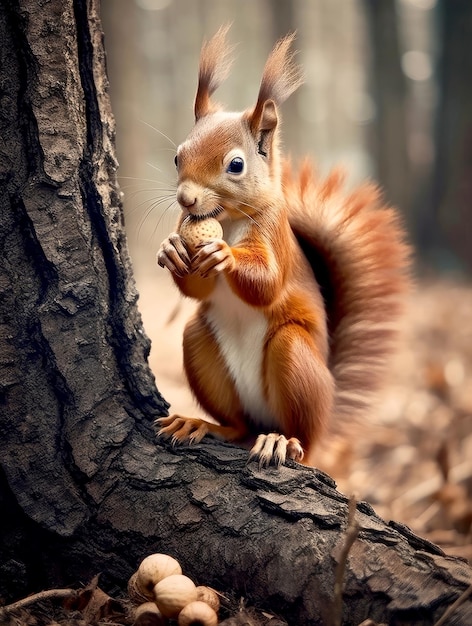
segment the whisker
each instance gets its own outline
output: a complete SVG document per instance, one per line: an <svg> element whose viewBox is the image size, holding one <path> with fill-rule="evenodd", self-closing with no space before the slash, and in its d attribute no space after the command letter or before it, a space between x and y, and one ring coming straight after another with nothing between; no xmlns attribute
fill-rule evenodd
<svg viewBox="0 0 472 626"><path fill-rule="evenodd" d="M161 174L164 174L164 171L158 167L156 165L149 162L146 162L146 166L150 167L155 170Z"/></svg>
<svg viewBox="0 0 472 626"><path fill-rule="evenodd" d="M139 121L150 128L151 129L156 132L168 141L174 148L175 149L177 149L177 145L164 133L144 120L140 119Z"/></svg>
<svg viewBox="0 0 472 626"><path fill-rule="evenodd" d="M145 178L128 176L118 176L118 180L129 180L136 181L136 183L147 182L148 182L156 184L161 184L164 182L168 183L166 182L168 181L162 181L154 179L149 178Z"/></svg>
<svg viewBox="0 0 472 626"><path fill-rule="evenodd" d="M259 223L250 215L239 207L235 207L237 211L238 211L254 223L255 225L259 226ZM256 207L253 206L247 203L242 203L243 205L248 207L249 208L253 208L251 209L257 210Z"/></svg>
<svg viewBox="0 0 472 626"><path fill-rule="evenodd" d="M144 205L154 202L157 198L161 198L162 200L175 198L175 189L154 188L152 189L135 189L128 192L123 191L123 200L128 209L134 212ZM135 202L138 196L142 198L139 202ZM130 186L129 190L132 189ZM145 197L146 195L150 197Z"/></svg>
<svg viewBox="0 0 472 626"><path fill-rule="evenodd" d="M175 179L170 179L166 172L154 164L146 161L146 165L156 171L164 177L169 184L171 184L175 185Z"/></svg>
<svg viewBox="0 0 472 626"><path fill-rule="evenodd" d="M174 207L178 206L178 202L174 199L161 214L156 224L152 233L152 238L155 235L162 221L169 211L173 210Z"/></svg>
<svg viewBox="0 0 472 626"><path fill-rule="evenodd" d="M158 198L148 198L143 200L137 204L132 208L132 211L135 212L144 206L148 206L154 209L162 204L167 201L174 201L175 199L174 194L169 194Z"/></svg>
<svg viewBox="0 0 472 626"><path fill-rule="evenodd" d="M141 234L144 227L150 216L154 214L156 209L166 202L170 204L162 211L161 211L158 219L149 237L148 242L151 242L157 231L161 223L164 218L168 213L177 203L174 196L168 196L161 198L157 199L150 205L142 219L138 227L136 235L138 241L141 237Z"/></svg>
<svg viewBox="0 0 472 626"><path fill-rule="evenodd" d="M148 193L156 194L156 191L160 196L164 191L167 196L175 195L175 189L167 187L137 188L133 185L129 185L121 188L121 189L125 195L129 198L133 198L138 195L142 195Z"/></svg>
<svg viewBox="0 0 472 626"><path fill-rule="evenodd" d="M167 152L172 152L174 155L176 151L174 147L170 148L165 147L167 148L161 147L163 148L156 148L154 149L158 152L162 152L166 151Z"/></svg>
<svg viewBox="0 0 472 626"><path fill-rule="evenodd" d="M123 197L125 202L133 201L139 198L142 202L151 201L157 197L170 197L175 196L175 190L166 188L137 189L131 186L126 186L128 187L122 188Z"/></svg>

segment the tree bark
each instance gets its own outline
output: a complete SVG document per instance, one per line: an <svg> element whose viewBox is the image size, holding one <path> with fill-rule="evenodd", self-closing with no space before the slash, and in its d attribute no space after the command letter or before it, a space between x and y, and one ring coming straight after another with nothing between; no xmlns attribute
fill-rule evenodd
<svg viewBox="0 0 472 626"><path fill-rule="evenodd" d="M13 0L0 4L2 102L0 109L1 150L0 387L1 464L0 485L0 594L8 600L48 587L88 582L95 573L102 572L102 586L123 591L128 578L144 555L157 551L173 554L192 578L284 616L292 624L330 623L336 564L340 557L347 517L347 501L325 474L298 466L262 470L247 461L247 452L210 441L196 447L175 449L156 443L151 421L167 412L167 404L158 393L146 359L150 344L143 332L126 244L116 172L113 120L107 94L102 37L96 0ZM470 582L471 568L464 562L444 556L441 551L397 524L384 524L366 503L358 504L359 537L351 549L345 579L344 624L357 624L367 617L392 623L432 623ZM455 612L455 624L467 624L470 601Z"/></svg>

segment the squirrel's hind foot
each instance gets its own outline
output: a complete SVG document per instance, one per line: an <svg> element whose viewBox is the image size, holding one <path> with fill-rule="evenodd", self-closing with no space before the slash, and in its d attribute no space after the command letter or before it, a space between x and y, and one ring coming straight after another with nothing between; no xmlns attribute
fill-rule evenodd
<svg viewBox="0 0 472 626"><path fill-rule="evenodd" d="M199 418L185 417L178 415L158 418L155 423L158 429L157 433L158 437L164 436L170 439L173 445L198 443L208 434L227 440L241 440L245 432L215 424ZM260 467L266 467L272 464L279 468L288 459L301 463L304 457L304 452L299 440L295 438L288 439L283 435L275 433L259 434L249 454L249 461L256 460Z"/></svg>
<svg viewBox="0 0 472 626"><path fill-rule="evenodd" d="M249 461L258 459L260 467L266 467L273 463L277 467L285 463L287 458L299 462L303 461L304 454L303 449L299 440L295 438L288 439L283 435L274 433L268 434L260 434L250 452Z"/></svg>

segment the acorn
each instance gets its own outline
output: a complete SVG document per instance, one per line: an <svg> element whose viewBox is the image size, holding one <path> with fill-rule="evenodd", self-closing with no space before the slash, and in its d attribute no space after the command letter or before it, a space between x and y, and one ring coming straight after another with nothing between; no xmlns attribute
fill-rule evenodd
<svg viewBox="0 0 472 626"><path fill-rule="evenodd" d="M201 244L211 239L218 238L222 238L223 234L223 230L221 224L215 218L209 218L202 220L197 220L188 215L182 222L179 229L179 234L185 242L192 253L195 253L197 247Z"/></svg>

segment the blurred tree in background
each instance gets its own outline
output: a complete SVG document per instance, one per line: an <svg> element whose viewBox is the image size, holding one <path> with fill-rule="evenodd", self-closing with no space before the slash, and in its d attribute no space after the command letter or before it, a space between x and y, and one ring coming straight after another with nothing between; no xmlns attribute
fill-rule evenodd
<svg viewBox="0 0 472 626"><path fill-rule="evenodd" d="M470 272L472 268L472 47L472 2L468 0L283 0L241 0L236 5L228 0L101 0L113 107L117 121L117 141L131 249L138 269L141 260L149 264L161 239L173 228L177 211L164 211L172 202L174 144L183 140L193 124L192 109L201 41L212 35L222 23L233 22L230 38L236 45L236 61L231 76L218 95L227 108L238 110L251 106L256 98L263 63L275 40L287 32L296 29L299 59L305 70L306 84L284 106L284 144L294 158L309 152L316 160L322 173L337 163L345 166L353 183L367 176L379 180L387 198L404 212L422 270Z"/></svg>
<svg viewBox="0 0 472 626"><path fill-rule="evenodd" d="M426 246L430 249L439 248L456 255L470 273L472 269L472 64L472 3L468 0L439 0L437 10L437 16L439 47L437 84L438 104L434 133L435 157L433 181L431 187L431 203L427 202L424 207L418 240L422 248Z"/></svg>

